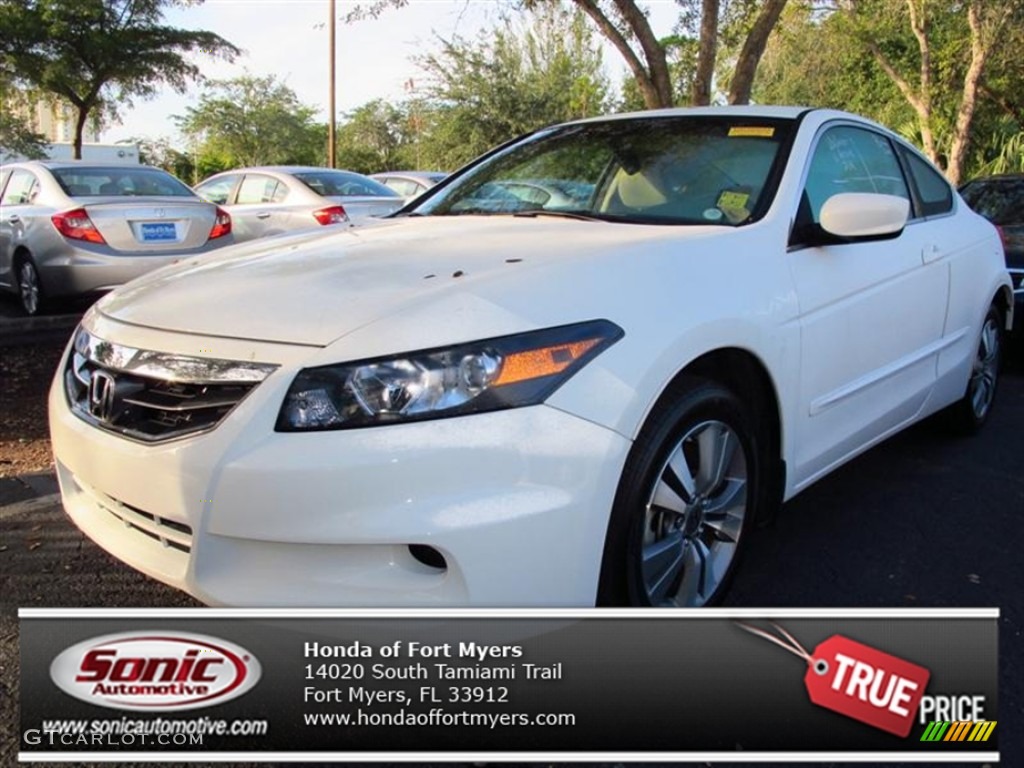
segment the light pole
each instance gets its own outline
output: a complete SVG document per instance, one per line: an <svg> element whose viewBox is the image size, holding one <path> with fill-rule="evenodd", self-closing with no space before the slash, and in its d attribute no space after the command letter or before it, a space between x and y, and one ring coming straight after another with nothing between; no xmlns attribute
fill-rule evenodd
<svg viewBox="0 0 1024 768"><path fill-rule="evenodd" d="M335 0L329 0L329 110L328 133L328 168L336 168L336 121L335 88L336 55L335 32L336 27L335 14Z"/></svg>

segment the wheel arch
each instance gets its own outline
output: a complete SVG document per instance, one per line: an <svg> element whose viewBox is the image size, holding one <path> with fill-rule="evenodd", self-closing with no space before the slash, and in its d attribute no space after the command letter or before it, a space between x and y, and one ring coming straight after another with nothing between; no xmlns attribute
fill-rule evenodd
<svg viewBox="0 0 1024 768"><path fill-rule="evenodd" d="M41 283L42 277L39 268L31 252L24 244L20 244L13 250L11 261L12 275L15 281L15 286L17 280L16 271L26 260L32 262Z"/></svg>
<svg viewBox="0 0 1024 768"><path fill-rule="evenodd" d="M28 249L24 244L19 244L14 250L12 256L12 265L19 265L24 260L31 260L32 258L31 252Z"/></svg>
<svg viewBox="0 0 1024 768"><path fill-rule="evenodd" d="M1015 305L1013 292L1010 286L1003 284L998 289L993 297L992 303L996 305L1002 310L1004 323L1004 330L1009 331L1013 330Z"/></svg>
<svg viewBox="0 0 1024 768"><path fill-rule="evenodd" d="M729 389L747 406L758 433L762 438L760 445L765 467L769 469L766 486L769 502L763 506L764 513L756 522L763 524L771 521L782 502L786 481L786 469L783 450L783 422L781 401L775 381L764 362L750 350L736 347L723 347L703 353L680 369L664 387L647 412L641 428L668 398L674 397L687 380L701 378L715 382Z"/></svg>

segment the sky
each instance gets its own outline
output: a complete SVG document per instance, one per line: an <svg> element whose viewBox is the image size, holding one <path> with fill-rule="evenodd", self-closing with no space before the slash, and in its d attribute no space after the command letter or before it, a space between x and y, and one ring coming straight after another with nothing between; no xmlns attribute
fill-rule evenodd
<svg viewBox="0 0 1024 768"><path fill-rule="evenodd" d="M300 101L318 109L317 120L327 121L329 0L207 0L201 5L172 9L165 15L165 23L177 27L213 31L245 51L232 64L197 52L190 57L208 79L228 79L248 73L257 76L274 75L295 91ZM407 96L407 84L424 78L411 58L434 48L437 35L447 39L457 35L470 39L499 24L497 0L411 0L406 8L385 11L380 17L336 26L336 100L339 116L375 98L399 100ZM197 104L202 88L193 84L183 95L168 88L153 100L137 100L132 107L121 107L120 122L108 124L101 134L102 142L114 142L134 137L181 139L172 117L184 114L188 106ZM679 12L674 0L647 0L654 32L659 36L669 35ZM620 55L608 45L602 54L606 67L616 83L626 71ZM342 18L359 3L354 0L336 0L337 17Z"/></svg>

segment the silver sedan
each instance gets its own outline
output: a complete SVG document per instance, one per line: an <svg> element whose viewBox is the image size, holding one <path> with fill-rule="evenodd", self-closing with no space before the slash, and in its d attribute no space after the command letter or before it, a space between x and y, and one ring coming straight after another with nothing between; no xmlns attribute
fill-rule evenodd
<svg viewBox="0 0 1024 768"><path fill-rule="evenodd" d="M77 296L112 289L146 272L188 256L206 253L233 242L230 216L221 209L200 199L187 186L161 169L131 165L100 165L77 162L24 162L0 167L0 290L18 293L23 310L31 316L39 312L47 299Z"/></svg>
<svg viewBox="0 0 1024 768"><path fill-rule="evenodd" d="M369 217L388 215L402 207L404 200L394 191L368 177L349 171L303 166L267 166L237 169L212 176L194 189L201 197L225 208L233 217L236 241L243 241L304 228L312 228L323 225L356 223Z"/></svg>
<svg viewBox="0 0 1024 768"><path fill-rule="evenodd" d="M372 174L369 176L394 190L407 201L411 200L434 186L447 177L448 173L432 171L390 171Z"/></svg>

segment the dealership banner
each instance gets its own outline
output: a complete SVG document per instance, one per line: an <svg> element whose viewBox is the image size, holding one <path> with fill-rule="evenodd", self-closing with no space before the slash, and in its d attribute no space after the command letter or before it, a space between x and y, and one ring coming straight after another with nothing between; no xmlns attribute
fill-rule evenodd
<svg viewBox="0 0 1024 768"><path fill-rule="evenodd" d="M634 761L851 761L990 762L998 760L998 609L856 609L547 610L21 609L20 616L21 672L21 761L94 761L257 762L585 760Z"/></svg>

